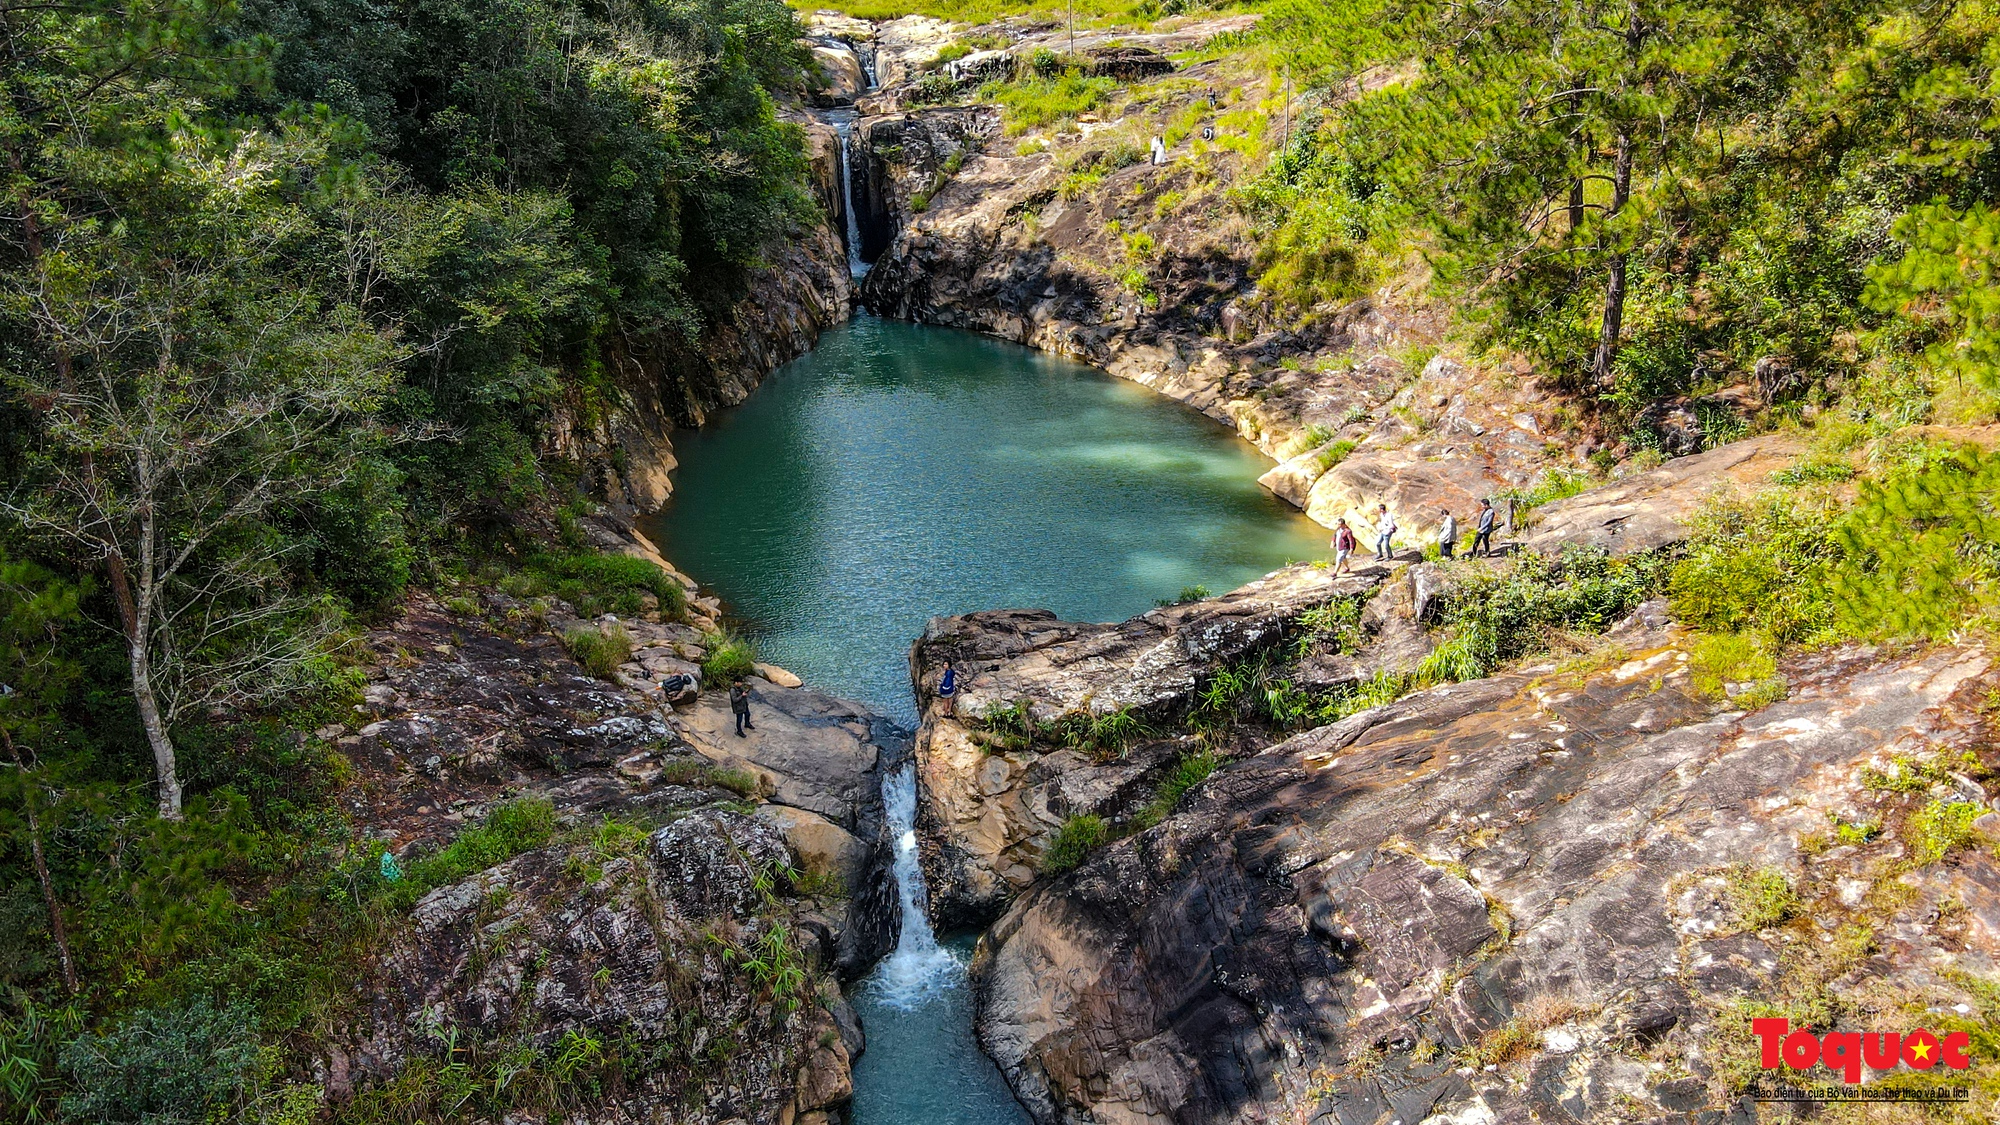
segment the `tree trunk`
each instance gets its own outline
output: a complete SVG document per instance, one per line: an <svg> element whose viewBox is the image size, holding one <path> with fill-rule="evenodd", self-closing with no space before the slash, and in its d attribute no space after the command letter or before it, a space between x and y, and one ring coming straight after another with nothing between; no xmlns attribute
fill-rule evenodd
<svg viewBox="0 0 2000 1125"><path fill-rule="evenodd" d="M134 640L130 646L130 662L135 698L146 735L156 761L159 812L164 819L177 820L181 818L182 792L177 777L175 750L160 714L152 684L150 662L143 643Z"/></svg>
<svg viewBox="0 0 2000 1125"><path fill-rule="evenodd" d="M68 992L74 996L81 991L59 902L56 897L41 842L38 817L34 807L34 783L29 779L27 766L6 728L0 726L0 736L22 777L24 784L24 808L30 836L32 863L39 881L50 923L51 935L56 946L64 983Z"/></svg>
<svg viewBox="0 0 2000 1125"><path fill-rule="evenodd" d="M1613 378L1612 367L1617 355L1622 329L1622 319L1626 293L1627 253L1622 248L1609 256L1600 339L1593 358L1592 375L1595 385L1601 389L1609 388ZM1630 131L1622 126L1617 136L1612 198L1606 213L1607 221L1619 215L1629 199L1632 164L1632 145ZM1609 249L1609 239L1621 237L1608 223L1599 244L1602 249Z"/></svg>
<svg viewBox="0 0 2000 1125"><path fill-rule="evenodd" d="M1572 237L1582 225L1584 217L1584 181L1580 178L1572 182L1569 193L1568 208L1568 229Z"/></svg>

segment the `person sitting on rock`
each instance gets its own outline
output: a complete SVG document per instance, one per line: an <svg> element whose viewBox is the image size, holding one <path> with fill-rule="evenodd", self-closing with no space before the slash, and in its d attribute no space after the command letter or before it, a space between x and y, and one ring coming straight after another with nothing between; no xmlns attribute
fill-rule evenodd
<svg viewBox="0 0 2000 1125"><path fill-rule="evenodd" d="M948 716L953 712L957 687L957 675L953 663L947 659L940 675L936 690L936 697L942 713Z"/></svg>
<svg viewBox="0 0 2000 1125"><path fill-rule="evenodd" d="M750 720L750 691L743 677L737 676L729 689L729 700L735 723L735 732L737 737L745 737L745 729L755 730L754 724Z"/></svg>
<svg viewBox="0 0 2000 1125"><path fill-rule="evenodd" d="M1438 544L1442 559L1452 559L1455 555L1455 544L1458 528L1456 521L1448 509L1440 509L1444 519L1440 528Z"/></svg>
<svg viewBox="0 0 2000 1125"><path fill-rule="evenodd" d="M1482 499L1475 530L1475 537L1472 547L1472 553L1489 557L1493 554L1492 537L1497 514L1489 499Z"/></svg>
<svg viewBox="0 0 2000 1125"><path fill-rule="evenodd" d="M660 683L660 690L663 701L670 707L692 701L698 693L699 681L697 677L684 673L675 673L663 677Z"/></svg>
<svg viewBox="0 0 2000 1125"><path fill-rule="evenodd" d="M1338 520L1331 544L1335 557L1333 572L1336 576L1344 572L1351 573L1350 558L1357 545L1357 538L1344 517Z"/></svg>
<svg viewBox="0 0 2000 1125"><path fill-rule="evenodd" d="M1384 562L1393 561L1393 548L1392 539L1398 528L1385 504L1378 504L1377 516L1376 560Z"/></svg>

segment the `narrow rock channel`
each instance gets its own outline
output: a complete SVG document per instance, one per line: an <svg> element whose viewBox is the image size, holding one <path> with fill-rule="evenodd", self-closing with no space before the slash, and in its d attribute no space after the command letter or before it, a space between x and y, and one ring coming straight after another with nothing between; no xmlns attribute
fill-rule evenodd
<svg viewBox="0 0 2000 1125"><path fill-rule="evenodd" d="M1201 587L1220 591L1320 552L1321 531L1255 485L1266 461L1229 431L1184 407L1066 360L959 331L864 318L828 332L814 352L776 374L743 406L675 439L681 460L671 503L649 528L670 558L717 590L766 656L814 685L916 726L908 647L938 615L996 606L1047 606L1075 620L1120 620ZM896 950L851 991L868 1042L854 1069L853 1125L1019 1122L1026 1118L973 1035L974 997L967 974L973 934L933 935L919 855L915 766L885 770L882 796L903 918Z"/></svg>

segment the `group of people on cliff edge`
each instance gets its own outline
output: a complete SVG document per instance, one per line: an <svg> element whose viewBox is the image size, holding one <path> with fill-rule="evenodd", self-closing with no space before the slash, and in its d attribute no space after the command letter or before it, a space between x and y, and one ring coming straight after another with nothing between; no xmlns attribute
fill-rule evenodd
<svg viewBox="0 0 2000 1125"><path fill-rule="evenodd" d="M1474 535L1468 556L1490 557L1494 552L1493 537L1497 524L1497 512L1490 499L1482 498L1475 519ZM1358 537L1346 518L1338 519L1330 545L1334 553L1333 573L1352 573L1351 558L1358 549ZM1400 529L1384 502L1378 505L1375 520L1375 562L1391 562L1394 558L1394 536ZM1449 508L1440 508L1441 519L1437 541L1440 557L1450 559L1456 556L1459 533L1459 523Z"/></svg>

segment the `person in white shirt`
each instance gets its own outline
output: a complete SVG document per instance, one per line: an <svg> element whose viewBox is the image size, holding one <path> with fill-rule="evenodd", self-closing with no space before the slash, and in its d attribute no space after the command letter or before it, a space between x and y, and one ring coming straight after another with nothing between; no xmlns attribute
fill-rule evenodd
<svg viewBox="0 0 2000 1125"><path fill-rule="evenodd" d="M1399 529L1385 504L1379 504L1377 514L1376 561L1393 561L1392 537Z"/></svg>
<svg viewBox="0 0 2000 1125"><path fill-rule="evenodd" d="M1441 557L1445 559L1454 558L1458 524L1448 509L1440 509L1443 514L1443 520L1439 533L1438 543Z"/></svg>

